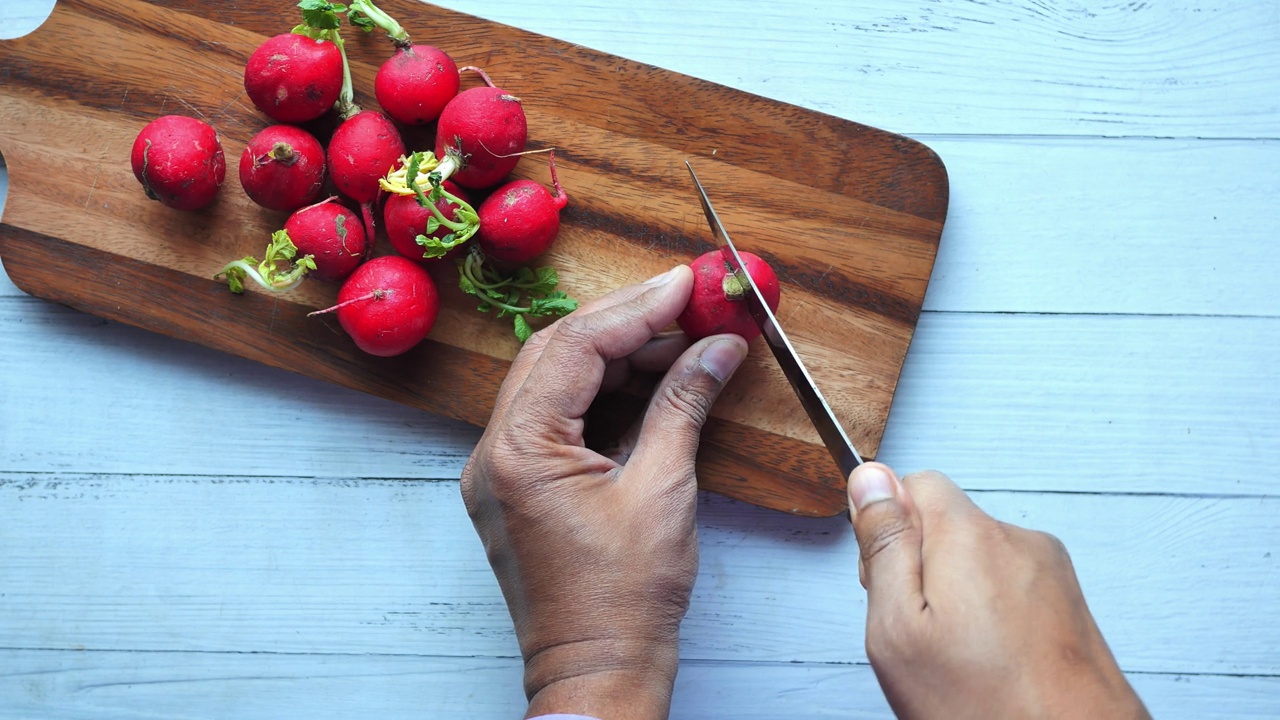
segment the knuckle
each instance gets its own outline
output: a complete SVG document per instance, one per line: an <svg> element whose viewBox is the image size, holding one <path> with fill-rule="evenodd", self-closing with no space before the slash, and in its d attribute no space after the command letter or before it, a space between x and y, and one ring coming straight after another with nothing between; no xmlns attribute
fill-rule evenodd
<svg viewBox="0 0 1280 720"><path fill-rule="evenodd" d="M682 416L696 427L700 427L704 422L710 409L711 400L707 395L695 388L678 383L673 383L668 385L660 395L659 400L663 409L673 411Z"/></svg>

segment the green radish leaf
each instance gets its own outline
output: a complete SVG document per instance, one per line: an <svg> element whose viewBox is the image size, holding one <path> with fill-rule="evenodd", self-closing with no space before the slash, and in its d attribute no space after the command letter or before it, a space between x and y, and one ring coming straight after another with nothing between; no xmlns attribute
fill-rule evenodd
<svg viewBox="0 0 1280 720"><path fill-rule="evenodd" d="M458 264L460 272L459 275L459 286L461 290L470 295L478 295L478 289L467 276L465 272L461 272L463 261L459 261Z"/></svg>
<svg viewBox="0 0 1280 720"><path fill-rule="evenodd" d="M428 234L434 233L440 226L439 220L434 215L428 218L425 229L425 233Z"/></svg>
<svg viewBox="0 0 1280 720"><path fill-rule="evenodd" d="M325 0L302 0L297 4L302 11L304 23L308 26L317 30L336 30L340 28L341 21L337 14L347 11L345 5L336 5Z"/></svg>
<svg viewBox="0 0 1280 720"><path fill-rule="evenodd" d="M351 25L359 28L365 32L371 32L375 29L376 25L368 16L358 10L352 9L347 13L347 17Z"/></svg>
<svg viewBox="0 0 1280 720"><path fill-rule="evenodd" d="M246 271L242 268L238 266L229 266L224 272L219 274L226 277L230 291L237 294L243 294L245 290L244 281L246 278ZM248 257L243 260L251 264L256 264L256 258Z"/></svg>
<svg viewBox="0 0 1280 720"><path fill-rule="evenodd" d="M514 332L518 340L522 343L526 343L533 333L532 329L526 319L524 314L517 314L514 318Z"/></svg>

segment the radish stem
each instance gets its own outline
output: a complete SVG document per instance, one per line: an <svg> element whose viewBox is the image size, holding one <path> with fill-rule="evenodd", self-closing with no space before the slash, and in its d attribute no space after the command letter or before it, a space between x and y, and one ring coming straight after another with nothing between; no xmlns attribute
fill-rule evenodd
<svg viewBox="0 0 1280 720"><path fill-rule="evenodd" d="M391 41L398 47L406 48L412 45L407 31L393 18L384 11L377 7L369 0L354 0L349 4L348 17L354 24L359 24L359 17L362 15L386 33Z"/></svg>
<svg viewBox="0 0 1280 720"><path fill-rule="evenodd" d="M370 300L381 300L392 291L379 288L370 292L365 295L350 299L328 308L311 312L306 315L308 317L330 313L359 302Z"/></svg>
<svg viewBox="0 0 1280 720"><path fill-rule="evenodd" d="M496 87L496 86L488 74L481 68L474 66L466 66L459 68L459 74L465 71L472 71L479 75L485 84L490 87Z"/></svg>

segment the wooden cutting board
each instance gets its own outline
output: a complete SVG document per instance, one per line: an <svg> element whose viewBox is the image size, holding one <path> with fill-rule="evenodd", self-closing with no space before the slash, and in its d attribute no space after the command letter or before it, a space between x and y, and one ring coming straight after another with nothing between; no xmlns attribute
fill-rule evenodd
<svg viewBox="0 0 1280 720"><path fill-rule="evenodd" d="M259 252L286 217L252 205L239 186L235 168L247 141L268 123L243 94L242 69L249 54L268 36L289 30L298 18L292 3L113 0L60 0L51 18L30 37L0 43L0 150L10 170L10 193L0 230L0 258L14 283L28 293L95 314L480 425L486 424L498 386L518 348L507 321L477 314L474 301L456 289L456 271L443 265L432 272L443 289L442 316L428 341L404 356L384 360L362 355L330 319L305 319L306 312L332 304L337 287L312 280L286 295L233 295L211 277L230 259ZM570 197L559 238L546 260L560 269L565 290L583 300L652 276L714 247L683 163L691 158L736 243L768 259L783 283L780 319L864 457L876 455L902 363L919 314L947 210L946 170L934 152L910 139L501 25L406 0L385 0L382 7L401 20L416 40L446 49L459 63L483 66L500 86L520 96L529 118L530 147L555 146L560 178ZM766 347L756 340L749 359L723 394L704 433L698 471L702 487L761 505L803 515L829 516L845 509L844 483ZM202 117L218 128L228 160L227 180L214 204L198 213L181 213L146 199L128 164L135 134L152 118L173 113ZM373 108L373 75L392 48L382 37L346 32L359 103ZM523 159L514 174L547 182L546 162L538 155ZM80 58L65 49L72 38L93 38L94 55ZM620 414L643 406L638 396L610 398ZM429 132L406 132L411 149L429 149ZM311 128L323 137L333 128L321 122Z"/></svg>

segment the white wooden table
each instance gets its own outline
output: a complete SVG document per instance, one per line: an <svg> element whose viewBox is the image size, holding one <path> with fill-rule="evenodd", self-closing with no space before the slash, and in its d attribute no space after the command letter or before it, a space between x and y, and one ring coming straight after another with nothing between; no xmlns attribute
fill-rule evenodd
<svg viewBox="0 0 1280 720"><path fill-rule="evenodd" d="M654 2L446 0L446 6L919 138L937 150L950 170L952 206L926 305L897 395L880 458L905 471L933 466L950 473L997 517L1057 533L1071 550L1091 605L1123 668L1159 718L1280 717L1280 255L1274 228L1280 191L1280 5L1267 1L933 3L927 0ZM473 428L43 303L0 280L0 718L309 717L516 718L522 707L518 653L504 605L460 503L456 477L479 432ZM888 717L863 651L864 596L856 580L855 544L843 520L802 520L706 495L699 508L703 563L684 634L674 718ZM11 36L44 16L51 0L3 0L0 27Z"/></svg>

